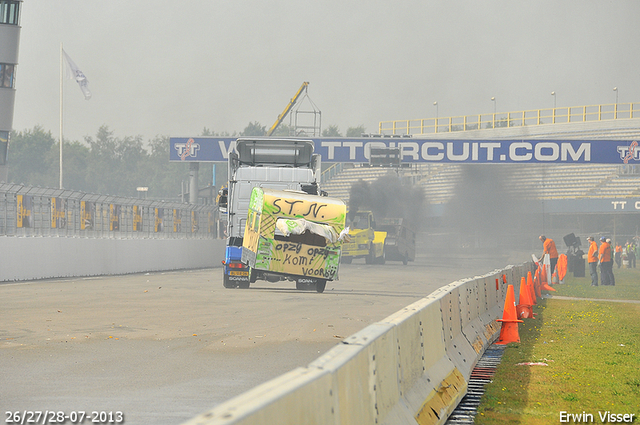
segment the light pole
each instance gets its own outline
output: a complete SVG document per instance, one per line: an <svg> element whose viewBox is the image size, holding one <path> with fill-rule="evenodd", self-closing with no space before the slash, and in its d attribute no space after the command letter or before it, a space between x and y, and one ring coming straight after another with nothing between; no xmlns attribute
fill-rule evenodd
<svg viewBox="0 0 640 425"><path fill-rule="evenodd" d="M438 102L436 101L434 101L433 104L435 106L436 110L435 128L435 133L439 132L438 131L438 120L439 116L438 107Z"/></svg>
<svg viewBox="0 0 640 425"><path fill-rule="evenodd" d="M496 113L496 99L495 97L491 97L491 101L493 102L494 106L494 116Z"/></svg>
<svg viewBox="0 0 640 425"><path fill-rule="evenodd" d="M614 114L614 118L617 119L617 114L618 96L618 88L616 87L614 87L613 90L615 93L615 97Z"/></svg>
<svg viewBox="0 0 640 425"><path fill-rule="evenodd" d="M553 117L553 123L555 123L556 111L556 92L554 91L552 91L551 94L552 95L554 100Z"/></svg>

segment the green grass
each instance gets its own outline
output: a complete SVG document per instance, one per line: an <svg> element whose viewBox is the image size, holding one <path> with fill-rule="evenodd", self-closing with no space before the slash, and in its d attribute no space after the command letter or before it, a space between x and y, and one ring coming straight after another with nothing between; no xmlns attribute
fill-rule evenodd
<svg viewBox="0 0 640 425"><path fill-rule="evenodd" d="M606 412L635 414L635 423L640 423L640 315L640 304L582 300L544 299L533 308L538 315L537 319L526 319L524 324L519 325L520 343L508 344L493 382L488 385L476 418L477 424L560 424L560 411L578 414L585 412L593 414L595 423L601 423L597 412ZM556 285L556 295L602 299L640 299L640 269L616 269L616 287L590 287L590 278L567 278L564 285ZM544 362L549 366L517 366L524 362Z"/></svg>
<svg viewBox="0 0 640 425"><path fill-rule="evenodd" d="M602 286L592 287L588 269L584 278L576 278L571 274L567 274L564 285L555 285L556 295L577 297L607 299L630 300L640 300L640 268L632 269L614 268L614 274L616 281L616 286ZM597 277L600 278L600 272Z"/></svg>

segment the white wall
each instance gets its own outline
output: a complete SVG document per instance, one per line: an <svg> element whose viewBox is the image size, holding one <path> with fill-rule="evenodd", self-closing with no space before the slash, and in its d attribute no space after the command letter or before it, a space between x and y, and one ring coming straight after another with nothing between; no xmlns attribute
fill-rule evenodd
<svg viewBox="0 0 640 425"><path fill-rule="evenodd" d="M0 281L31 280L35 279L80 276L111 275L155 271L213 267L220 266L220 261L224 258L225 240L211 239L103 239L52 237L0 237Z"/></svg>

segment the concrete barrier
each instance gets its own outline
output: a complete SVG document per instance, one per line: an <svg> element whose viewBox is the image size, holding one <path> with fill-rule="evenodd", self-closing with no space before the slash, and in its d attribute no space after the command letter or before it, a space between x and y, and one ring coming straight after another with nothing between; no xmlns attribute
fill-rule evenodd
<svg viewBox="0 0 640 425"><path fill-rule="evenodd" d="M214 267L220 265L220 259L224 258L225 240L207 239L113 239L54 237L0 237L0 281L31 280L35 279L69 277L124 274L143 272Z"/></svg>
<svg viewBox="0 0 640 425"><path fill-rule="evenodd" d="M386 318L352 335L304 368L300 368L257 387L185 423L191 425L263 424L270 423L298 425L303 424L389 424L443 424L465 394L471 371L488 346L498 337L500 329L497 319L501 318L507 286L520 280L532 266L526 263L520 266L509 266L486 275L463 280L443 286L428 296Z"/></svg>

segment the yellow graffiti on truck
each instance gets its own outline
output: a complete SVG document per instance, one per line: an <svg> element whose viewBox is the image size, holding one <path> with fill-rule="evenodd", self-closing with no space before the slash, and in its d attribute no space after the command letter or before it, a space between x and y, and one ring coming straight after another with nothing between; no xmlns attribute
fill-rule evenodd
<svg viewBox="0 0 640 425"><path fill-rule="evenodd" d="M242 260L252 268L252 273L272 273L279 274L291 280L306 277L325 281L337 278L343 236L345 232L346 206L342 200L318 196L295 191L282 191L255 187L252 193L244 234Z"/></svg>

